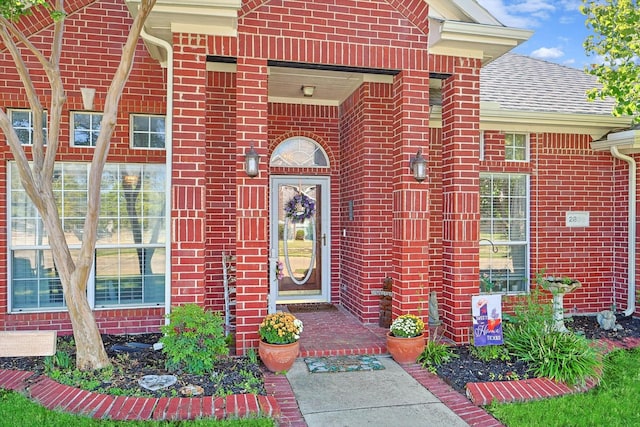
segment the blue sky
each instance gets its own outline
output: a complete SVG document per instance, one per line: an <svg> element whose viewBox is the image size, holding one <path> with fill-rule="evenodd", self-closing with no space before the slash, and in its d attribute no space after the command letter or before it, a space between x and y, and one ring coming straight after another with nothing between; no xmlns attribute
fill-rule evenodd
<svg viewBox="0 0 640 427"><path fill-rule="evenodd" d="M592 57L587 57L582 46L584 39L590 34L585 25L585 16L580 13L579 8L582 2L577 0L476 0L506 26L527 29L536 31L529 40L512 51L518 53L584 70L585 65L595 61Z"/></svg>

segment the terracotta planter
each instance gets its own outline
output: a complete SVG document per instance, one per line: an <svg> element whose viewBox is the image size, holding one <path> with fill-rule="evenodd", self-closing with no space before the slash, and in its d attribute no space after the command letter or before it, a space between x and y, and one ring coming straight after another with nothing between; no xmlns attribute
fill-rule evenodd
<svg viewBox="0 0 640 427"><path fill-rule="evenodd" d="M259 342L259 356L266 367L272 372L280 372L289 370L292 366L299 354L299 341L288 344L271 344L261 341Z"/></svg>
<svg viewBox="0 0 640 427"><path fill-rule="evenodd" d="M387 334L387 350L395 361L400 364L404 364L415 363L418 357L424 349L426 345L426 339L423 333L419 336L410 338L396 337L389 332Z"/></svg>

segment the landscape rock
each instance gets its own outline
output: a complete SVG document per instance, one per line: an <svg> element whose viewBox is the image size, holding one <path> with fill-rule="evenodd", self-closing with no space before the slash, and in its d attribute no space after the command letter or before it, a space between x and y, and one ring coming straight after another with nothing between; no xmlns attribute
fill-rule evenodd
<svg viewBox="0 0 640 427"><path fill-rule="evenodd" d="M615 323L617 320L615 314L609 310L605 310L598 313L596 317L598 323L601 328L607 331L611 330L612 331L619 331L623 329L621 325Z"/></svg>
<svg viewBox="0 0 640 427"><path fill-rule="evenodd" d="M172 375L146 375L138 380L139 385L144 388L149 390L154 391L161 389L170 387L177 382L177 378Z"/></svg>

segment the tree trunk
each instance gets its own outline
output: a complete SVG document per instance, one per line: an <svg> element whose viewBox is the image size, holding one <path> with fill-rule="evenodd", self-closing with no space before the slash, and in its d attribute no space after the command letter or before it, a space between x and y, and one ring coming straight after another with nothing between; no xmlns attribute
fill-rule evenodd
<svg viewBox="0 0 640 427"><path fill-rule="evenodd" d="M110 361L107 354L93 313L87 301L87 298L79 294L78 289L83 288L79 283L72 282L65 293L68 310L72 324L74 338L76 346L76 367L82 371L102 369L111 365Z"/></svg>
<svg viewBox="0 0 640 427"><path fill-rule="evenodd" d="M41 200L43 204L43 209L40 213L43 218L43 223L47 232L56 268L60 279L72 326L76 349L76 367L81 370L95 370L105 368L111 365L102 340L100 332L86 295L87 281L91 268L91 263L82 262L83 257L79 257L79 263L75 263L67 244L62 224L59 218L55 199L50 186L46 185L41 190Z"/></svg>

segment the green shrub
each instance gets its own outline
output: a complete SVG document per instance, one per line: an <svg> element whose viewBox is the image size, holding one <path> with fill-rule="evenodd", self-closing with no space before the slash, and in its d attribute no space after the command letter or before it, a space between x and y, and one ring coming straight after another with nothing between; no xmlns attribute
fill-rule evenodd
<svg viewBox="0 0 640 427"><path fill-rule="evenodd" d="M432 372L433 372L437 366L450 361L454 358L459 358L459 356L451 349L449 345L443 343L439 343L435 341L428 340L424 350L418 357L417 362L421 363L422 367L427 369Z"/></svg>
<svg viewBox="0 0 640 427"><path fill-rule="evenodd" d="M193 304L188 304L174 309L168 316L170 323L160 328L164 335L160 340L163 345L163 351L167 356L166 367L171 370L181 369L188 373L200 375L213 371L214 362L224 355L228 355L228 348L225 338L222 316L218 313L207 312L200 306Z"/></svg>
<svg viewBox="0 0 640 427"><path fill-rule="evenodd" d="M297 230L295 236L295 240L299 240L301 241L305 239L305 234L304 230Z"/></svg>
<svg viewBox="0 0 640 427"><path fill-rule="evenodd" d="M572 385L578 383L583 384L587 378L598 375L598 369L601 365L598 352L585 338L572 333L554 331L543 334L534 333L528 336L520 333L519 337L526 339L510 343L510 349L517 358L530 364L532 373L537 377L545 377Z"/></svg>
<svg viewBox="0 0 640 427"><path fill-rule="evenodd" d="M541 302L540 293L536 290L528 296L523 298L519 304L514 307L514 315L509 317L509 321L504 323L504 339L506 348L513 357L529 363L533 376L544 377L569 384L583 383L588 377L597 375L597 370L600 365L598 352L585 338L572 333L565 333L554 330L553 310L550 302Z"/></svg>

